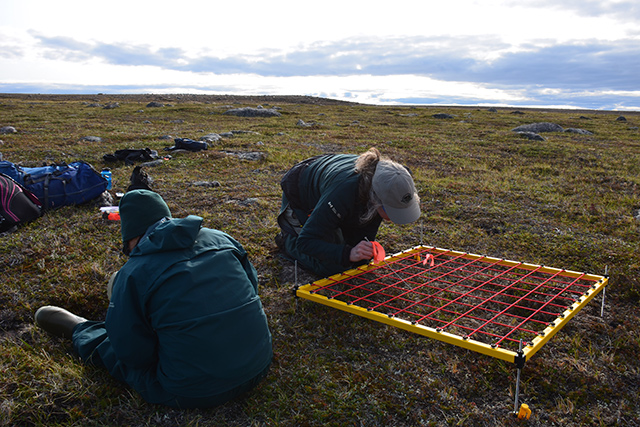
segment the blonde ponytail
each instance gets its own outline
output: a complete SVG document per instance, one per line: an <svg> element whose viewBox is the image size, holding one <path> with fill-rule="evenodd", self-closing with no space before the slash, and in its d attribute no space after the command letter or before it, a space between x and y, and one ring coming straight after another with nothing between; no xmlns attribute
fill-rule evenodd
<svg viewBox="0 0 640 427"><path fill-rule="evenodd" d="M358 198L360 203L365 204L367 208L360 218L360 223L365 223L371 220L377 212L378 208L382 206L381 202L372 189L372 180L378 163L383 159L381 153L375 148L370 148L369 150L358 157L355 164L355 172L360 175L359 184L359 194Z"/></svg>

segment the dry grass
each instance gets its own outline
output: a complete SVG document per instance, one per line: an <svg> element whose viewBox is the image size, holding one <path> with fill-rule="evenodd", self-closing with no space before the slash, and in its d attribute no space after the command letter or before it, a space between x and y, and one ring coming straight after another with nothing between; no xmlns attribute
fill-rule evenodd
<svg viewBox="0 0 640 427"><path fill-rule="evenodd" d="M524 114L473 108L363 106L310 98L243 98L204 96L0 96L0 126L12 125L19 133L1 136L0 151L6 160L31 166L47 162L84 160L101 169L103 155L124 148L151 148L160 151L172 144L160 136L198 138L210 132L251 131L215 143L205 152L179 154L148 172L175 215L200 214L207 226L229 232L245 246L260 275L260 289L274 339L275 360L270 374L260 386L241 399L212 410L178 411L145 403L135 392L111 379L105 372L79 363L68 342L52 338L32 326L32 314L42 304L58 304L89 318L104 319L107 303L104 286L110 274L126 261L120 253L118 225L105 222L94 205L61 208L11 234L0 236L0 425L155 425L309 426L318 425L408 426L423 425L513 426L520 425L639 425L638 395L640 380L640 322L638 313L640 256L638 228L640 153L639 113L626 113L627 122L616 121L618 112L523 110ZM372 146L413 169L424 212L420 222L407 226L383 225L378 239L390 253L423 244L599 274L611 271L604 318L600 317L600 297L593 301L524 366L520 398L534 410L526 424L511 416L516 370L507 363L293 298L293 269L275 254L276 215L280 201L279 178L293 163L312 155L331 152L360 153ZM566 133L545 134L546 142L527 141L510 131L517 125L546 121L594 132L589 136ZM281 107L280 118L241 118L221 114L229 107L260 105ZM125 190L132 167L113 164L114 192ZM264 161L246 161L227 152L266 152ZM114 110L86 106L90 102L120 102ZM191 185L198 181L219 181L221 186L208 188ZM104 138L100 145L81 140L90 135ZM454 119L433 119L434 113L453 113ZM146 108L152 99L172 106ZM298 119L316 123L310 127L297 126ZM312 279L301 272L299 281Z"/></svg>

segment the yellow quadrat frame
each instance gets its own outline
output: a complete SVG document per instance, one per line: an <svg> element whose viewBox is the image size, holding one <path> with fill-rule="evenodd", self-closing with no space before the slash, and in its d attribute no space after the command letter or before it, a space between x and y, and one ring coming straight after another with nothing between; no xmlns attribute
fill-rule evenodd
<svg viewBox="0 0 640 427"><path fill-rule="evenodd" d="M390 256L378 263L372 263L295 288L296 296L363 317L506 361L513 362L520 371L526 361L535 354L590 301L608 284L608 277L501 259L421 245Z"/></svg>

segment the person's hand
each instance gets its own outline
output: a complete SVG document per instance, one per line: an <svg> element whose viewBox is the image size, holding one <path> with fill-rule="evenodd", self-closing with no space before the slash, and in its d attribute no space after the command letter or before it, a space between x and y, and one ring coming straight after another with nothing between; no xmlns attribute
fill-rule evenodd
<svg viewBox="0 0 640 427"><path fill-rule="evenodd" d="M370 260L373 256L373 247L371 242L362 240L356 246L351 249L349 258L351 262L357 262L363 260Z"/></svg>

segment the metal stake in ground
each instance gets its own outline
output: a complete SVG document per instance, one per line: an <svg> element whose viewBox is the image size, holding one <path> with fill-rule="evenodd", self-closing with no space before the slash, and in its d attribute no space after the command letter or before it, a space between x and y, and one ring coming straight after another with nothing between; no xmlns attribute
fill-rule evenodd
<svg viewBox="0 0 640 427"><path fill-rule="evenodd" d="M514 414L518 415L518 409L519 391L519 387L521 372L521 367L522 363L518 363L517 366L517 371L516 388L515 395L514 410ZM522 338L519 343L519 347L518 354L521 355L523 354L523 343Z"/></svg>
<svg viewBox="0 0 640 427"><path fill-rule="evenodd" d="M603 317L604 313L605 299L606 291L606 287L604 287L602 291L602 295L601 312L601 317ZM605 266L605 270L604 277L607 278L608 278L608 266Z"/></svg>

